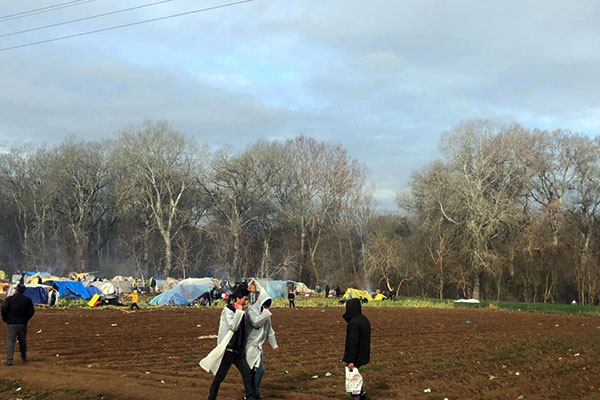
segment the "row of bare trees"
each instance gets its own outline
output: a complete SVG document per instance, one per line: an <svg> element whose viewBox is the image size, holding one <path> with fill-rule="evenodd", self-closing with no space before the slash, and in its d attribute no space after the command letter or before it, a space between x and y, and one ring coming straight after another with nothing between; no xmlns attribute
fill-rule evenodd
<svg viewBox="0 0 600 400"><path fill-rule="evenodd" d="M598 139L562 131L549 131L528 130L517 124L501 125L485 121L468 121L442 135L442 157L414 174L409 192L398 195L399 204L407 211L404 234L378 233L378 239L371 241L371 250L376 261L370 264L373 273L388 284L392 281L413 294L441 297L467 297L551 302L576 300L582 304L597 303L600 295L600 233L598 221L600 214L600 143ZM391 280L389 265L396 265L391 270L396 276Z"/></svg>
<svg viewBox="0 0 600 400"><path fill-rule="evenodd" d="M172 129L166 122L148 123L124 129L115 140L99 142L71 138L56 146L24 146L4 149L0 154L0 267L13 271L25 268L49 269L56 273L97 270L107 275L118 274L189 276L207 275L228 276L233 279L252 276L294 278L314 284L325 280L362 280L367 226L371 207L371 194L365 168L340 146L301 136L283 143L259 141L242 152L211 151Z"/></svg>
<svg viewBox="0 0 600 400"><path fill-rule="evenodd" d="M530 130L517 124L501 125L486 121L467 121L442 135L442 157L414 174L409 189L397 197L403 213L374 214L367 169L337 144L327 144L305 136L284 142L259 141L241 152L211 151L161 122L126 128L112 141L94 142L69 139L56 146L24 146L0 151L0 266L6 269L37 268L59 272L99 270L106 275L121 273L180 276L277 277L301 280L311 284L353 284L405 295L445 298L467 297L551 302L576 300L583 304L598 303L600 296L600 139L565 132Z"/></svg>

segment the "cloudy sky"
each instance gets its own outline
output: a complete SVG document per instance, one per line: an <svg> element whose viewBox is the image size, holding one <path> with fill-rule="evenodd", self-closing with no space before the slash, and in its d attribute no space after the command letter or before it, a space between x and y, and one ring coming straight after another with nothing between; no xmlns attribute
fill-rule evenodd
<svg viewBox="0 0 600 400"><path fill-rule="evenodd" d="M257 0L247 3L116 30L0 52L0 143L7 144L42 141L53 142L72 134L91 139L112 137L120 128L147 120L168 119L173 127L214 148L228 147L240 150L258 139L283 140L302 134L329 142L340 142L354 156L370 168L381 208L393 208L395 192L406 188L411 174L438 156L439 134L466 119L481 118L504 122L517 121L529 127L567 129L595 136L600 130L600 1L557 1L295 0ZM151 3L159 0L86 0L75 6L19 18L4 16L67 2L63 0L2 0L0 4L0 35ZM226 4L228 0L174 0L156 6L32 32L0 37L0 49L8 47Z"/></svg>

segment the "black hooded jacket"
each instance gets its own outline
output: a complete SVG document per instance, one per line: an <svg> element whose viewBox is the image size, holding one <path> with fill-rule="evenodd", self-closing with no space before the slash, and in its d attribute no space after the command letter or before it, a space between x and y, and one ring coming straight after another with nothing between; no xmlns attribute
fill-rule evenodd
<svg viewBox="0 0 600 400"><path fill-rule="evenodd" d="M361 313L361 303L360 299L354 298L346 301L346 311L342 317L348 322L347 328L344 355L342 360L346 363L354 363L357 368L370 362L370 341L371 329L369 320Z"/></svg>
<svg viewBox="0 0 600 400"><path fill-rule="evenodd" d="M15 294L7 298L1 310L2 320L7 324L19 324L26 325L33 316L35 311L33 303L31 299L21 293L17 292Z"/></svg>

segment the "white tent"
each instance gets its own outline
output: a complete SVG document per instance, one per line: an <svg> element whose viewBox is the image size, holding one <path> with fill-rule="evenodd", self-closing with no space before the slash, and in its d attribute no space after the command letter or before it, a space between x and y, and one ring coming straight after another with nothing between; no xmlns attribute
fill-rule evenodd
<svg viewBox="0 0 600 400"><path fill-rule="evenodd" d="M99 289L102 293L103 294L114 294L116 293L116 289L112 282L108 281L97 281L89 284L89 286L93 286Z"/></svg>

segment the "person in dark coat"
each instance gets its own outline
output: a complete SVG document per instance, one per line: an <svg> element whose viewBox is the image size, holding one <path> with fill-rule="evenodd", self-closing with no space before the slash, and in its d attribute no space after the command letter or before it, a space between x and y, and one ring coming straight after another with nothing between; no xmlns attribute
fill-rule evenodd
<svg viewBox="0 0 600 400"><path fill-rule="evenodd" d="M326 285L325 290L324 297L327 298L328 298L330 290L330 289L329 285Z"/></svg>
<svg viewBox="0 0 600 400"><path fill-rule="evenodd" d="M6 333L6 365L13 365L13 360L14 350L16 339L18 338L22 361L27 362L27 355L26 351L27 347L26 343L27 325L29 321L33 316L35 312L33 303L31 299L24 295L25 289L25 285L18 283L15 294L7 298L2 307L1 312L2 320L7 324Z"/></svg>
<svg viewBox="0 0 600 400"><path fill-rule="evenodd" d="M295 308L295 294L293 290L291 288L288 293L289 308Z"/></svg>
<svg viewBox="0 0 600 400"><path fill-rule="evenodd" d="M347 364L348 369L352 371L355 368L359 368L369 363L370 359L370 343L371 329L369 320L361 313L361 301L357 297L346 301L346 311L343 316L347 323L345 346L344 355L342 361ZM359 395L352 395L352 399L369 400L363 385Z"/></svg>

